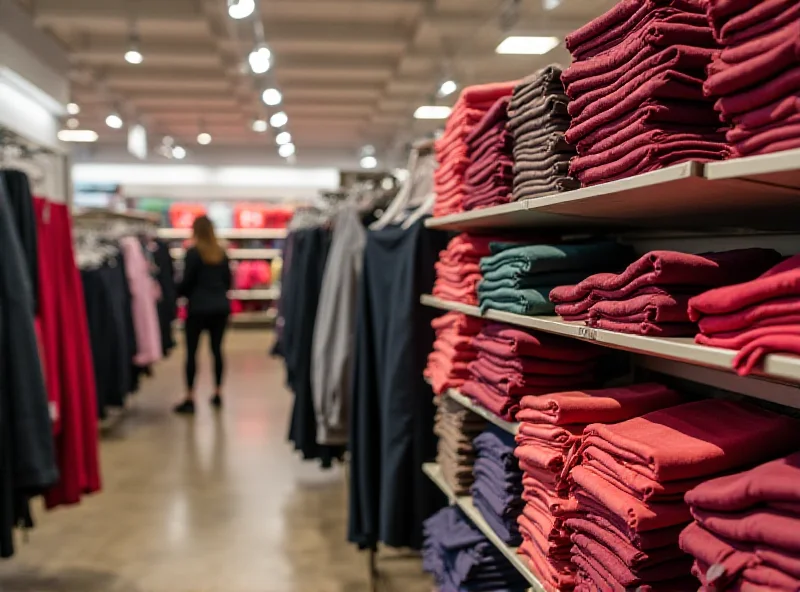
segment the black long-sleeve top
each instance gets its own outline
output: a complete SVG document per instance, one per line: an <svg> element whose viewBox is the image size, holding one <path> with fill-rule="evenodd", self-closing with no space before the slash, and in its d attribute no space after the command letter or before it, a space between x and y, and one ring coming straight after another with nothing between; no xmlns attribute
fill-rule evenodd
<svg viewBox="0 0 800 592"><path fill-rule="evenodd" d="M188 307L189 314L203 314L230 313L230 305L227 293L231 289L232 279L229 260L226 255L219 264L205 264L196 248L191 248L186 252L184 277L179 287L178 295L187 298L189 302Z"/></svg>

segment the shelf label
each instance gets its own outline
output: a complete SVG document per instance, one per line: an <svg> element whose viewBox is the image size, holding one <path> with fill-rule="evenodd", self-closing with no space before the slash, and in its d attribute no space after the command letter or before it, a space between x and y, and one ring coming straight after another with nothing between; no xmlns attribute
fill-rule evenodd
<svg viewBox="0 0 800 592"><path fill-rule="evenodd" d="M580 338L595 341L598 337L598 333L597 329L589 327L584 326L578 328L578 335Z"/></svg>

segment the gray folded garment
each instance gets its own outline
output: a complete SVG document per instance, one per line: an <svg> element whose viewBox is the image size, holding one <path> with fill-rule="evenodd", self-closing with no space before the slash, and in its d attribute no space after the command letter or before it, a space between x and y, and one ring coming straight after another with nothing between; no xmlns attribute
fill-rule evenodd
<svg viewBox="0 0 800 592"><path fill-rule="evenodd" d="M519 93L514 95L512 100L509 104L508 113L510 117L516 116L522 111L528 108L530 103L539 98L551 95L557 96L560 95L565 95L565 91L560 81L555 81L545 85L531 85L523 87L518 87Z"/></svg>
<svg viewBox="0 0 800 592"><path fill-rule="evenodd" d="M568 98L564 95L551 95L535 99L525 108L521 110L512 117L510 117L507 125L507 129L516 135L515 131L524 126L526 123L542 119L555 120L559 119L569 121L569 116L567 110Z"/></svg>
<svg viewBox="0 0 800 592"><path fill-rule="evenodd" d="M538 120L533 120L525 124L512 135L515 146L520 145L520 146L537 144L556 132L564 135L569 127L569 122L566 120L547 120L545 117Z"/></svg>
<svg viewBox="0 0 800 592"><path fill-rule="evenodd" d="M524 104L532 94L547 94L548 90L552 89L556 92L564 93L564 88L561 80L562 68L556 64L552 64L543 68L531 75L523 79L514 89L509 107L510 109L515 109Z"/></svg>
<svg viewBox="0 0 800 592"><path fill-rule="evenodd" d="M535 198L562 192L576 190L581 188L581 183L576 179L569 177L559 177L548 181L530 182L524 183L514 188L512 195L512 200L517 201Z"/></svg>

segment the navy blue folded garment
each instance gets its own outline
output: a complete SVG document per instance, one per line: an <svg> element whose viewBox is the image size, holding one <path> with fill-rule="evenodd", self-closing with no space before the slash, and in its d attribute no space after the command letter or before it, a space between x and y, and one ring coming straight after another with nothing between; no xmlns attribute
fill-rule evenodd
<svg viewBox="0 0 800 592"><path fill-rule="evenodd" d="M522 511L524 504L517 504L516 508L510 507L504 508L503 513L497 511L497 507L496 500L492 500L491 496L484 496L479 486L473 486L472 493L473 503L491 528L505 544L513 547L517 547L522 544L522 539L517 522L517 518Z"/></svg>
<svg viewBox="0 0 800 592"><path fill-rule="evenodd" d="M465 516L458 507L449 507L441 510L424 522L423 568L434 576L440 592L523 592L528 586L526 581L508 561Z"/></svg>

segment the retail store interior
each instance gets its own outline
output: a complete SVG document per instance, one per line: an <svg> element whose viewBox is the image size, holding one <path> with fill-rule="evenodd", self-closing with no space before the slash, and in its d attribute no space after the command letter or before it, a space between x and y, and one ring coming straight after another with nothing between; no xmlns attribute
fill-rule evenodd
<svg viewBox="0 0 800 592"><path fill-rule="evenodd" d="M800 592L800 0L0 0L0 592Z"/></svg>

